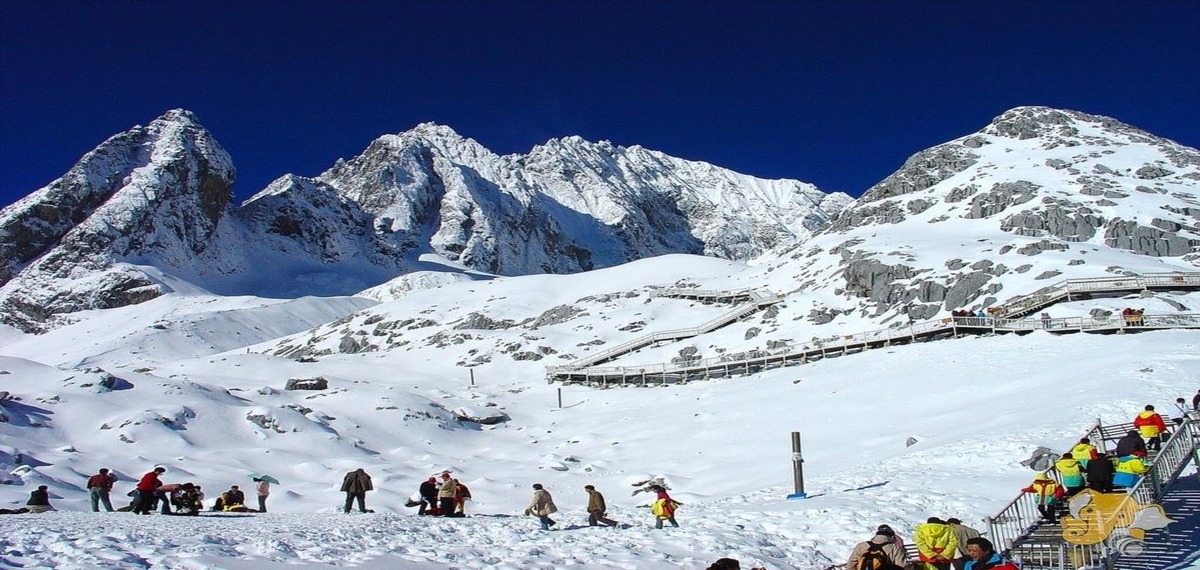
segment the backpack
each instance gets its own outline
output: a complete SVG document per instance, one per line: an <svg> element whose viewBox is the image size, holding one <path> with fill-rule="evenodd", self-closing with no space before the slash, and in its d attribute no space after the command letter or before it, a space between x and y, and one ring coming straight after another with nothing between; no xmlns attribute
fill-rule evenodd
<svg viewBox="0 0 1200 570"><path fill-rule="evenodd" d="M887 553L882 550L886 544L880 544L872 542L868 542L868 549L861 556L856 570L901 570L903 568L893 563Z"/></svg>

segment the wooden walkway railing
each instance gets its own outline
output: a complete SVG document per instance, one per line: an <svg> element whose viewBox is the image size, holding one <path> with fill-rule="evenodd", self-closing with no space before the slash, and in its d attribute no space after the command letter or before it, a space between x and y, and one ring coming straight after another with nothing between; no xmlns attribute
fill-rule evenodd
<svg viewBox="0 0 1200 570"><path fill-rule="evenodd" d="M658 343L685 339L716 330L779 301L782 297L771 293L753 292L732 292L741 294L731 295L727 291L705 292L697 291L685 298L699 298L748 300L749 302L696 327L656 332L623 343L580 359L566 366L572 368L584 368L605 362L624 354ZM656 296L675 297L686 297L683 295L658 292Z"/></svg>
<svg viewBox="0 0 1200 570"><path fill-rule="evenodd" d="M986 519L990 539L1025 569L1074 570L1081 567L1111 569L1115 568L1121 556L1139 552L1127 537L1114 535L1102 543L1091 545L1077 545L1066 542L1061 535L1061 526L1042 525L1033 494L1022 493L995 515ZM1124 492L1130 500L1134 500L1143 505L1158 503L1168 494L1189 462L1200 464L1200 420L1183 418L1172 428L1173 435L1154 456L1148 470L1133 487ZM1132 423L1109 425L1097 424L1085 435L1103 451L1132 428Z"/></svg>
<svg viewBox="0 0 1200 570"><path fill-rule="evenodd" d="M1022 334L1040 330L1055 334L1139 332L1168 329L1200 329L1200 313L1163 315L1143 315L1142 325L1130 326L1119 316L1098 319L1085 317L1055 319L1004 319L969 317L957 317L899 327L815 340L801 345L771 350L755 350L716 357L679 362L604 367L591 365L660 341L677 340L700 334L691 329L649 335L572 364L547 367L547 382L580 383L603 387L618 386L643 386L694 381L756 373L781 367L799 365L825 358L835 357L898 344L973 334Z"/></svg>
<svg viewBox="0 0 1200 570"><path fill-rule="evenodd" d="M601 386L647 386L748 374L896 344L974 334L1027 333L1038 329L1058 334L1079 332L1100 333L1133 332L1182 328L1200 328L1200 314L1144 315L1140 324L1132 325L1119 315L1102 318L1082 317L1051 319L1009 318L1016 315L1028 314L1057 302L1090 295L1151 289L1181 289L1200 288L1200 272L1124 277L1067 280L1030 295L1015 298L988 317L953 317L853 334L818 338L801 345L770 350L757 350L683 362L607 367L595 366L648 346L690 338L723 327L782 299L779 295L743 290L734 291L664 290L658 296L687 296L694 298L749 299L749 303L698 327L652 333L593 354L565 365L547 367L547 382L579 383Z"/></svg>
<svg viewBox="0 0 1200 570"><path fill-rule="evenodd" d="M1188 289L1200 288L1200 273L1168 273L1134 276L1093 278L1066 280L1030 294L1013 298L1000 306L1001 311L995 316L1011 318L1028 315L1039 309L1062 300L1070 301L1074 298L1087 298L1098 294L1130 291Z"/></svg>

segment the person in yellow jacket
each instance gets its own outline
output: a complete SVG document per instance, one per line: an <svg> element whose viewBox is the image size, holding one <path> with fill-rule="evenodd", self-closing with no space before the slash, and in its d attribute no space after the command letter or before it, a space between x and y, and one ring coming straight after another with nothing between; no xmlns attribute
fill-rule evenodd
<svg viewBox="0 0 1200 570"><path fill-rule="evenodd" d="M1161 434L1166 431L1165 423L1161 416L1155 412L1154 405L1146 405L1143 412L1139 413L1137 417L1133 420L1133 426L1139 431L1141 436L1146 440L1147 450L1157 450L1161 449Z"/></svg>
<svg viewBox="0 0 1200 570"><path fill-rule="evenodd" d="M958 546L955 534L950 526L937 517L930 517L925 524L918 525L915 530L914 539L918 550L920 562L924 564L924 569L950 570ZM919 564L916 568L922 568Z"/></svg>
<svg viewBox="0 0 1200 570"><path fill-rule="evenodd" d="M1098 451L1096 446L1092 445L1089 438L1085 437L1080 439L1079 443L1072 447L1070 454L1075 459L1086 469L1087 465L1090 460L1098 458Z"/></svg>
<svg viewBox="0 0 1200 570"><path fill-rule="evenodd" d="M1135 455L1128 455L1118 459L1113 480L1113 488L1129 488L1134 486L1141 475L1148 471L1141 458Z"/></svg>
<svg viewBox="0 0 1200 570"><path fill-rule="evenodd" d="M1069 453L1064 453L1061 458L1056 461L1054 467L1060 476L1068 498L1073 496L1085 488L1085 480L1082 471L1082 464Z"/></svg>
<svg viewBox="0 0 1200 570"><path fill-rule="evenodd" d="M1057 524L1057 516L1056 511L1057 503L1065 497L1065 492L1060 484L1045 473L1039 473L1029 487L1022 489L1023 492L1034 494L1037 508L1046 522L1050 524Z"/></svg>

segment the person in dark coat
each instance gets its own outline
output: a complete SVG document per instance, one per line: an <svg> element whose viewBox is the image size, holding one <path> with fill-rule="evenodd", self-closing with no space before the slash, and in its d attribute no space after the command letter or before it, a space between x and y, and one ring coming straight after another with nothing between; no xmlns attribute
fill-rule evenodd
<svg viewBox="0 0 1200 570"><path fill-rule="evenodd" d="M56 510L50 504L49 499L48 486L42 485L30 493L30 498L27 503L28 512L33 513L39 513Z"/></svg>
<svg viewBox="0 0 1200 570"><path fill-rule="evenodd" d="M1194 411L1200 411L1200 390L1198 390L1196 396L1195 394L1192 400L1192 406Z"/></svg>
<svg viewBox="0 0 1200 570"><path fill-rule="evenodd" d="M365 505L365 498L366 492L373 490L372 482L370 477L363 468L358 469L347 473L342 484L341 490L346 493L346 498L344 508L344 513L349 513L353 502L357 500L359 510L364 513L369 512Z"/></svg>
<svg viewBox="0 0 1200 570"><path fill-rule="evenodd" d="M1130 455L1134 455L1140 457L1146 457L1147 453L1146 443L1137 429L1130 431L1124 436L1118 440L1113 454L1117 457L1122 457Z"/></svg>
<svg viewBox="0 0 1200 570"><path fill-rule="evenodd" d="M421 503L418 513L420 515L424 515L428 512L432 515L439 514L438 509L438 501L437 497L438 491L438 485L435 477L431 476L419 486L419 494L421 498Z"/></svg>
<svg viewBox="0 0 1200 570"><path fill-rule="evenodd" d="M1101 453L1096 459L1089 461L1086 471L1087 487L1095 491L1107 493L1113 491L1113 479L1115 471L1112 459L1107 453Z"/></svg>

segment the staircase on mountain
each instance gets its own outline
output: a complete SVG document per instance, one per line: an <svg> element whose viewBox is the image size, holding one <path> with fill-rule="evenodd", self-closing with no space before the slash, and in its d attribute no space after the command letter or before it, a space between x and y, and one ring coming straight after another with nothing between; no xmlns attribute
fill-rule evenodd
<svg viewBox="0 0 1200 570"><path fill-rule="evenodd" d="M547 382L578 383L601 386L644 386L742 375L904 343L956 337L966 334L1024 334L1037 330L1058 334L1085 332L1105 334L1170 329L1200 329L1200 314L1144 315L1139 323L1128 322L1121 315L1051 319L1011 318L1029 314L1054 303L1106 295L1135 293L1147 290L1200 290L1200 273L1177 273L1126 277L1068 280L994 308L989 317L952 317L854 334L812 339L810 343L773 350L755 350L692 361L609 367L596 366L645 347L686 339L718 329L781 300L780 296L747 290L731 291L706 291L683 289L664 290L657 295L699 299L715 299L746 302L732 311L698 327L652 333L588 356L566 365L547 367Z"/></svg>
<svg viewBox="0 0 1200 570"><path fill-rule="evenodd" d="M1163 540L1162 533L1149 533L1150 542L1138 541L1119 528L1099 544L1081 545L1066 542L1060 524L1048 524L1041 520L1032 494L1022 493L993 517L986 519L990 539L1009 556L1020 563L1024 570L1073 570L1084 567L1111 570L1127 568L1134 570L1138 568L1140 554L1161 548L1152 541ZM1181 418L1175 428L1173 436L1147 458L1149 469L1132 488L1119 492L1143 505L1166 502L1178 486L1180 475L1190 462L1200 467L1200 420L1193 418ZM1101 450L1105 450L1134 428L1131 423L1108 425L1097 424L1086 436ZM1190 489L1184 499L1200 494ZM1186 509L1197 510L1198 505L1192 505Z"/></svg>

